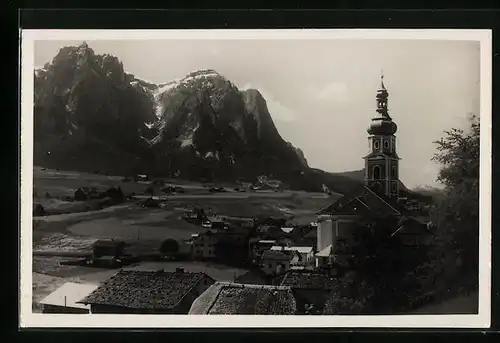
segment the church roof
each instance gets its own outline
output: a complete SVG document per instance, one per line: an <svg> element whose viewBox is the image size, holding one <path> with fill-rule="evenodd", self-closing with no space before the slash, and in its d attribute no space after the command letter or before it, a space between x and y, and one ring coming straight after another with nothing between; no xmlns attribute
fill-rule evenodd
<svg viewBox="0 0 500 343"><path fill-rule="evenodd" d="M374 214L401 215L403 210L399 206L389 199L374 192L368 187L364 186L363 191L357 194L347 195L341 198L332 204L319 211L318 214Z"/></svg>
<svg viewBox="0 0 500 343"><path fill-rule="evenodd" d="M424 219L425 218L420 218L412 216L403 216L400 221L401 225L389 236L393 237L403 233L417 234L423 232L430 233L432 236L433 232L429 228L429 221Z"/></svg>

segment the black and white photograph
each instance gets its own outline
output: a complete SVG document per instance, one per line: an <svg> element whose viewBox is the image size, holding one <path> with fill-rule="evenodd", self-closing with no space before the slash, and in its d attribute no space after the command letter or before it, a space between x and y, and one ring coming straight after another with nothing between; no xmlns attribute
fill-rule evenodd
<svg viewBox="0 0 500 343"><path fill-rule="evenodd" d="M483 30L198 30L182 31L28 30L22 32L21 88L21 325L52 327L84 326L95 327L270 327L274 326L321 327L489 327L491 287L491 32Z"/></svg>

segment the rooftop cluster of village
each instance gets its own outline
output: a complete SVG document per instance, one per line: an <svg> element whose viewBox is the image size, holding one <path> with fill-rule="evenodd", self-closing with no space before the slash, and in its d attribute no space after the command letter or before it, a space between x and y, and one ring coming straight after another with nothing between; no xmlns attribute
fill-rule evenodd
<svg viewBox="0 0 500 343"><path fill-rule="evenodd" d="M182 242L167 238L158 248L155 257L162 260L202 261L243 267L249 271L230 280L220 281L203 272L190 272L179 267L176 271L127 269L126 265L145 258L127 253L127 243L120 240L99 240L94 243L92 256L79 261L87 264L110 268L124 267L120 271L99 286L70 283L66 284L41 302L44 312L53 313L65 312L76 313L239 314L322 314L335 288L337 277L346 271L356 267L356 263L366 258L355 253L354 248L366 239L359 230L372 230L376 228L360 224L360 218L371 212L393 217L398 222L396 226L386 228L385 239L397 238L410 251L416 248L428 235L428 226L425 221L425 210L411 201L409 206L403 206L378 195L366 187L363 193L354 197L345 197L326 208L318 211L318 220L306 225L292 225L284 218L272 217L233 219L201 207L193 207L184 211L183 220L199 226L199 232Z"/></svg>

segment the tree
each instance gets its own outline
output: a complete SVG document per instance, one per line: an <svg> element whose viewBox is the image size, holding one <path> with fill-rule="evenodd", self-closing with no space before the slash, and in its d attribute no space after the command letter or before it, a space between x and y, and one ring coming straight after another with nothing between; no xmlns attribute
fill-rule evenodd
<svg viewBox="0 0 500 343"><path fill-rule="evenodd" d="M367 282L365 277L356 272L351 271L346 273L343 277L339 278L330 294L323 310L323 314L328 315L371 314L376 313L378 309L373 308L373 300L376 294L376 286L371 282Z"/></svg>
<svg viewBox="0 0 500 343"><path fill-rule="evenodd" d="M479 175L480 129L478 117L471 115L468 130L454 129L445 132L445 137L435 143L439 146L433 160L442 165L437 179L445 186L445 197L434 204L431 210L432 221L436 226L436 234L435 245L430 255L430 268L441 270L443 274L441 280L445 283L444 288L457 290L461 287L473 288L477 287L478 278L479 230Z"/></svg>
<svg viewBox="0 0 500 343"><path fill-rule="evenodd" d="M160 247L160 252L163 254L171 256L175 255L179 252L180 246L179 248L179 243L174 239L167 239L162 242L162 243Z"/></svg>

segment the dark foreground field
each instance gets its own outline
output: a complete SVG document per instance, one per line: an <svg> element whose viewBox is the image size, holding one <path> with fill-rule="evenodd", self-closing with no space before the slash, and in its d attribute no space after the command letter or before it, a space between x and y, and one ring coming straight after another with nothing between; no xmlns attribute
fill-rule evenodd
<svg viewBox="0 0 500 343"><path fill-rule="evenodd" d="M152 252L158 249L162 241L168 238L179 240L187 239L194 233L201 231L199 226L185 222L181 217L185 208L199 205L210 208L221 215L246 218L263 215L274 216L286 216L291 222L306 223L315 220L317 211L334 200L322 194L301 192L250 192L246 193L228 192L214 195L209 193L205 186L193 183L177 181L186 191L184 195L170 196L165 209L144 208L140 206L141 199L129 200L114 206L98 209L85 207L85 202L76 202L69 199L78 187L95 187L99 189L120 186L125 194L135 193L140 198L151 185L147 183L123 182L123 177L73 172L34 169L34 201L54 210L57 214L33 218L33 294L34 310L38 309L36 302L49 294L63 283L68 281L94 283L105 280L118 271L76 266L60 266L59 262L65 258L56 256L60 252L89 253L93 242L102 238L116 238L125 240L138 252ZM204 271L216 280L231 281L245 270L199 262L146 262L129 268L137 268L174 270L181 265L188 271Z"/></svg>

